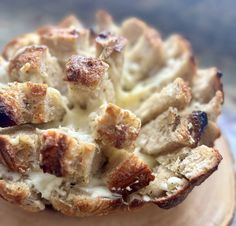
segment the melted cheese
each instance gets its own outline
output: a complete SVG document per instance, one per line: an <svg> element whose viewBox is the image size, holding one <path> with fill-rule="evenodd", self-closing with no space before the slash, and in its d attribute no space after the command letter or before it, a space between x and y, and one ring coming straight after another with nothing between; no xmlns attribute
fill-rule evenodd
<svg viewBox="0 0 236 226"><path fill-rule="evenodd" d="M102 197L105 198L114 198L114 194L109 191L107 187L103 186L95 186L93 187L81 187L80 189L85 192L90 194L92 198Z"/></svg>
<svg viewBox="0 0 236 226"><path fill-rule="evenodd" d="M88 130L89 126L89 112L85 110L83 110L78 107L68 110L66 115L65 116L63 120L62 125L71 128L84 130Z"/></svg>
<svg viewBox="0 0 236 226"><path fill-rule="evenodd" d="M81 190L89 194L92 198L96 198L98 197L114 199L115 198L120 197L120 195L118 194L112 193L105 185L102 179L95 178L94 177L86 187L80 187Z"/></svg>
<svg viewBox="0 0 236 226"><path fill-rule="evenodd" d="M11 172L4 166L1 164L0 165L0 178L6 178L10 180L15 181L19 180L21 176L19 173Z"/></svg>
<svg viewBox="0 0 236 226"><path fill-rule="evenodd" d="M32 172L30 173L29 174L29 179L27 180L28 184L34 186L36 190L37 190L41 193L42 197L48 200L50 199L50 196L53 190L58 189L61 184L63 180L63 178L60 178L50 174L41 172Z"/></svg>

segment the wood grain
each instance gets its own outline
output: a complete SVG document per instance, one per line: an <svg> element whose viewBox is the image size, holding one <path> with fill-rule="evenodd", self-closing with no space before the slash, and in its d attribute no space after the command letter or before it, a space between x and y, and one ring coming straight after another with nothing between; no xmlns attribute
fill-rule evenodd
<svg viewBox="0 0 236 226"><path fill-rule="evenodd" d="M29 213L3 201L0 201L0 225L7 226L60 226L112 226L191 226L225 226L230 224L233 216L235 204L235 179L234 166L229 147L225 140L222 138L216 142L216 146L221 152L223 159L218 170L206 181L201 186L194 189L193 191L183 203L176 207L169 210L164 210L152 205L147 206L133 212L118 213L103 217L77 218L69 218L50 210L40 213Z"/></svg>

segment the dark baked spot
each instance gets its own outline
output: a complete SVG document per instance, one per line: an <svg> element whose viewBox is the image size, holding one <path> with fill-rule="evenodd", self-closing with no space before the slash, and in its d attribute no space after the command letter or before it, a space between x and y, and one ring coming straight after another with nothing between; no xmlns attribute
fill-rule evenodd
<svg viewBox="0 0 236 226"><path fill-rule="evenodd" d="M14 159L14 155L12 150L12 146L10 145L8 140L3 137L0 136L0 162L11 170L14 171L16 171L16 167L17 169Z"/></svg>
<svg viewBox="0 0 236 226"><path fill-rule="evenodd" d="M6 105L2 102L0 100L0 127L6 127L13 126L17 124L14 118L14 116L10 110L11 109L7 109Z"/></svg>
<svg viewBox="0 0 236 226"><path fill-rule="evenodd" d="M150 169L145 163L139 160L136 156L133 155L127 159L118 166L116 168L114 172L109 176L108 185L110 190L117 193L122 195L125 196L134 192L146 186L152 181L156 178L155 177Z"/></svg>
<svg viewBox="0 0 236 226"><path fill-rule="evenodd" d="M116 125L111 125L109 126L100 128L97 132L99 133L101 137L105 137L107 141L108 140L111 141L116 148L121 149L126 141L127 139L128 129L129 129L126 125L114 126Z"/></svg>
<svg viewBox="0 0 236 226"><path fill-rule="evenodd" d="M73 55L69 60L66 65L66 76L65 80L71 82L75 82L80 85L90 88L95 87L99 84L103 77L105 73L107 67L105 63L104 63L100 60L96 58L79 56L80 55Z"/></svg>
<svg viewBox="0 0 236 226"><path fill-rule="evenodd" d="M43 84L40 84L29 82L28 81L27 86L30 90L31 94L34 96L42 97L46 95L47 91L47 85Z"/></svg>
<svg viewBox="0 0 236 226"><path fill-rule="evenodd" d="M208 117L206 112L200 111L193 111L190 117L190 121L192 124L192 128L190 128L190 132L192 135L196 143L198 143L204 130L208 124Z"/></svg>
<svg viewBox="0 0 236 226"><path fill-rule="evenodd" d="M216 74L218 78L222 78L223 74L221 71L217 71L217 74Z"/></svg>
<svg viewBox="0 0 236 226"><path fill-rule="evenodd" d="M98 37L99 38L104 39L108 38L108 37L110 34L110 32L103 32L99 34Z"/></svg>
<svg viewBox="0 0 236 226"><path fill-rule="evenodd" d="M121 52L124 48L126 44L126 39L122 36L114 35L109 32L104 31L106 32L101 32L96 38L96 42L98 46L102 47L104 50L105 57L109 57L114 51L117 52Z"/></svg>
<svg viewBox="0 0 236 226"><path fill-rule="evenodd" d="M44 173L47 173L55 175L59 177L64 175L63 168L63 164L62 162L64 154L67 148L67 140L66 135L62 134L58 134L55 132L51 131L46 133L45 133L42 140L43 144L44 144L42 149L40 150L41 158L40 168L42 169Z"/></svg>

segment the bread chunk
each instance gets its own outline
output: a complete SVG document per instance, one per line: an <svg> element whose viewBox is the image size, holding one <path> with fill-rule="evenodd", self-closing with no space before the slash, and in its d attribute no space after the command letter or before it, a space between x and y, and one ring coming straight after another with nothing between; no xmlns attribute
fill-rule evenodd
<svg viewBox="0 0 236 226"><path fill-rule="evenodd" d="M66 65L66 75L65 80L67 81L69 88L69 97L73 103L78 104L82 108L90 108L92 109L99 106L102 103L107 100L113 101L114 97L114 93L113 89L112 84L108 79L107 74L108 65L101 60L95 58L89 57L85 57L78 55L73 55L69 60Z"/></svg>
<svg viewBox="0 0 236 226"><path fill-rule="evenodd" d="M34 83L30 82L24 83L10 83L5 86L0 88L0 116L1 114L0 123L0 127L7 127L17 125L28 124L26 123L38 124L61 120L65 112L63 100L59 92L52 88L47 87L47 85Z"/></svg>
<svg viewBox="0 0 236 226"><path fill-rule="evenodd" d="M105 179L108 187L111 191L119 194L126 195L130 194L146 186L155 178L152 174L152 172L148 165L145 163L135 155L128 152L124 150L113 150L113 153L110 152L110 157L108 165L105 172Z"/></svg>
<svg viewBox="0 0 236 226"><path fill-rule="evenodd" d="M63 74L62 70L59 65L56 58L50 55L49 51L47 46L41 45L34 46L30 46L24 47L18 51L14 58L10 59L9 69L9 73L10 81L25 82L30 81L38 83L45 83L52 87L56 88L63 91Z"/></svg>
<svg viewBox="0 0 236 226"><path fill-rule="evenodd" d="M170 107L175 107L179 109L180 110L184 108L190 102L191 98L191 91L187 84L181 79L179 78L172 83L168 85L161 90L161 92L156 92L150 96L147 100L144 101L136 111L136 115L141 119L143 124L144 124L151 120L156 118L158 115L165 111Z"/></svg>
<svg viewBox="0 0 236 226"><path fill-rule="evenodd" d="M92 173L93 165L95 161L94 158L97 157L95 153L99 151L93 143L87 143L76 139L67 135L56 130L48 130L42 133L40 152L41 159L40 160L40 166L45 173L52 174L59 177L65 177L70 178L75 181L79 181L81 183L89 183L90 178Z"/></svg>
<svg viewBox="0 0 236 226"><path fill-rule="evenodd" d="M99 144L103 146L112 147L120 149L132 149L135 141L139 133L140 128L141 124L140 120L133 114L129 110L124 110L113 104L108 104L99 109L98 114L94 114L91 123L92 128L94 131L94 138Z"/></svg>
<svg viewBox="0 0 236 226"><path fill-rule="evenodd" d="M57 57L57 58L61 63L65 63L66 61L70 56L78 53L78 48L79 38L80 36L79 31L74 28L53 28L48 30L48 31L41 35L40 39L40 43L44 45L48 46L49 49L52 55Z"/></svg>
<svg viewBox="0 0 236 226"><path fill-rule="evenodd" d="M140 134L137 140L137 145L139 145L144 153L153 154L157 154L166 151L166 152L182 147L187 146L192 147L196 146L199 141L202 134L208 122L207 114L204 112L194 112L186 117L182 117L177 113L177 109L173 108L168 108L170 109L159 116L154 120L142 127Z"/></svg>

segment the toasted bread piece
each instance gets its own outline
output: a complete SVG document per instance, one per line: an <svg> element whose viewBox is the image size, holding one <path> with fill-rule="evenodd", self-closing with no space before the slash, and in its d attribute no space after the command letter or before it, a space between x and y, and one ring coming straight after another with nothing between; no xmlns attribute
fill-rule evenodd
<svg viewBox="0 0 236 226"><path fill-rule="evenodd" d="M124 58L125 48L127 41L124 37L119 35L115 35L109 32L102 32L100 33L99 33L95 40L96 42L96 56L103 60L105 62L109 65L110 65L108 69L109 78L110 78L116 91L117 92L118 92L120 88L121 82L120 83L122 73L124 66Z"/></svg>
<svg viewBox="0 0 236 226"><path fill-rule="evenodd" d="M141 190L140 193L148 202L152 202L156 204L162 208L170 208L178 204L183 201L183 200L194 187L201 184L210 174L216 170L222 158L218 151L212 148L202 145L194 149L187 148L179 149L175 152L165 155L161 155L157 157L158 165L154 169L155 180L153 181L146 187Z"/></svg>
<svg viewBox="0 0 236 226"><path fill-rule="evenodd" d="M28 123L36 124L45 123L52 121L57 121L61 120L65 112L64 106L63 99L58 91L52 88L48 88L47 85L29 82L25 83L10 83L6 86L0 87L0 113L1 117L0 122L0 127L7 127L15 125L20 125Z"/></svg>
<svg viewBox="0 0 236 226"><path fill-rule="evenodd" d="M141 119L143 124L144 124L153 119L154 119L160 114L165 111L170 107L175 107L181 110L182 109L190 102L191 98L191 91L187 84L181 79L179 78L172 83L171 83L162 89L161 92L156 92L153 94L146 100L140 106L135 112L137 116Z"/></svg>
<svg viewBox="0 0 236 226"><path fill-rule="evenodd" d="M40 43L44 45L48 46L52 55L58 57L56 58L60 61L59 62L65 63L68 58L72 55L77 54L78 50L79 36L80 36L79 31L74 28L58 28L54 27L56 28L48 29L48 32L43 32L45 33L41 35L40 39Z"/></svg>
<svg viewBox="0 0 236 226"><path fill-rule="evenodd" d="M73 103L77 104L84 109L89 108L93 109L101 105L107 99L111 101L114 99L114 93L112 85L110 81L108 80L106 72L109 66L101 60L91 57L85 57L77 55L73 55L69 60L66 65L66 75L65 80L67 81L69 88L69 97Z"/></svg>
<svg viewBox="0 0 236 226"><path fill-rule="evenodd" d="M144 153L153 154L157 154L164 151L170 151L182 147L187 146L192 147L196 146L200 139L202 133L203 133L208 121L206 112L194 112L186 117L181 117L177 112L176 108L168 108L170 109L159 116L154 120L142 127L140 134L137 140L137 145L141 147Z"/></svg>
<svg viewBox="0 0 236 226"><path fill-rule="evenodd" d="M110 157L104 173L105 180L109 190L115 193L125 196L134 192L148 185L150 181L155 180L151 170L147 164L142 160L135 155L130 153L125 150L106 150L106 154Z"/></svg>
<svg viewBox="0 0 236 226"><path fill-rule="evenodd" d="M5 47L3 51L3 57L7 60L9 60L14 57L17 51L23 47L33 45L38 45L39 43L40 38L38 34L36 32L34 33L30 33L22 35L14 39L8 43Z"/></svg>
<svg viewBox="0 0 236 226"><path fill-rule="evenodd" d="M164 63L163 45L162 40L159 33L154 29L150 28L148 28L144 30L143 34L137 41L133 47L128 53L127 51L127 57L130 62L128 63L138 64L140 68L140 70L135 73L135 70L132 74L134 77L137 76L139 77L137 79L143 78L146 76L150 75L150 73L153 73L161 67ZM149 53L147 56L144 51L148 51Z"/></svg>
<svg viewBox="0 0 236 226"><path fill-rule="evenodd" d="M51 56L49 52L48 47L43 45L34 45L32 46L28 46L18 50L16 54L10 61L8 72L9 74L10 81L24 82L31 81L38 83L45 83L52 87L56 88L63 91L63 74L62 70L59 65L56 58Z"/></svg>
<svg viewBox="0 0 236 226"><path fill-rule="evenodd" d="M219 153L215 149L207 147L208 146L202 145L192 149L186 147L178 150L172 153L170 153L166 155L165 156L161 155L157 157L157 162L164 166L168 169L175 173L183 176L189 180L189 181L193 181L194 180L202 175L204 175L211 169L218 165L222 158Z"/></svg>
<svg viewBox="0 0 236 226"><path fill-rule="evenodd" d="M100 168L102 161L102 156L99 161L99 155L102 155L101 151L99 149L95 144L80 140L79 134L73 131L66 130L66 132L61 129L38 130L31 127L26 127L23 129L19 129L15 131L11 129L5 129L4 135L0 134L0 163L13 172L17 172L27 176L32 171L39 171L41 170L45 173L51 174L60 177L64 177L76 182L83 184L88 184L93 173Z"/></svg>
<svg viewBox="0 0 236 226"><path fill-rule="evenodd" d="M222 73L216 68L211 68L207 69L203 69L199 70L193 80L193 99L201 103L206 103L210 101L215 95L215 94L218 90L221 91L222 91L223 87L223 85L221 81Z"/></svg>
<svg viewBox="0 0 236 226"><path fill-rule="evenodd" d="M45 205L44 204L37 195L33 193L33 189L27 184L23 182L6 181L1 179L0 182L0 196L7 201L11 203L13 203L19 206L28 211L32 212L36 212L41 211L45 209Z"/></svg>
<svg viewBox="0 0 236 226"><path fill-rule="evenodd" d="M133 114L129 110L124 110L113 104L108 104L99 109L98 113L92 116L91 126L94 131L94 137L96 141L101 145L107 147L112 147L120 149L129 149L133 148L134 142L138 136L141 125L140 120Z"/></svg>
<svg viewBox="0 0 236 226"><path fill-rule="evenodd" d="M18 172L22 174L26 174L30 169L39 169L38 160L39 162L39 152L37 151L40 145L38 136L33 129L29 129L27 132L27 130L13 133L13 134L4 135L0 134L0 163L6 167L10 170L14 172Z"/></svg>
<svg viewBox="0 0 236 226"><path fill-rule="evenodd" d="M76 139L56 130L48 130L42 133L40 152L41 159L40 160L40 167L42 168L43 172L55 175L55 176L62 177L70 178L75 181L82 183L89 183L90 178L93 170L93 163L95 162L96 152L100 152L97 149L95 144L91 143L87 143Z"/></svg>
<svg viewBox="0 0 236 226"><path fill-rule="evenodd" d="M222 91L220 91L218 90L208 103L203 104L195 101L193 101L189 108L184 111L184 113L187 113L191 111L197 111L201 109L202 110L206 112L208 116L209 120L214 121L216 121L217 117L220 115L221 111L221 107L223 103L224 99Z"/></svg>
<svg viewBox="0 0 236 226"><path fill-rule="evenodd" d="M54 208L59 211L68 216L76 216L80 217L93 216L97 216L106 215L117 210L122 209L123 203L121 197L91 197L91 195L87 194L79 194L78 192L75 194L69 194L68 197L63 197L59 194L54 194L52 198L51 197L51 202Z"/></svg>

